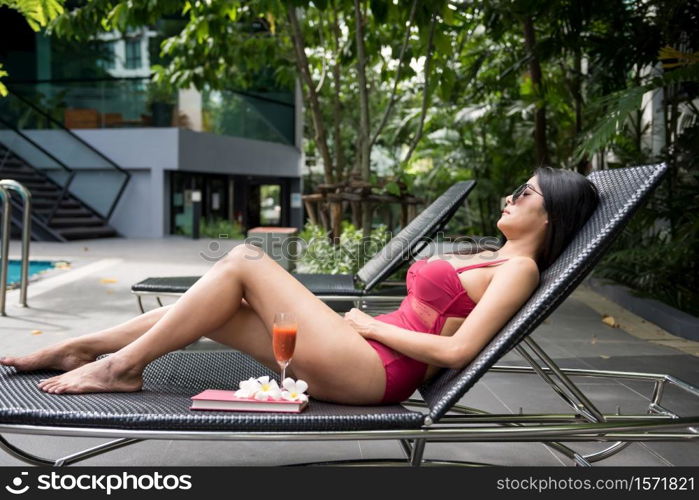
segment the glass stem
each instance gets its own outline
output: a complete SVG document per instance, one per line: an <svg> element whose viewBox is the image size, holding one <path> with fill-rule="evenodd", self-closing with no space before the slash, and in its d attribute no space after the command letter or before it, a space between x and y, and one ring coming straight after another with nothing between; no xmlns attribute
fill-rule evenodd
<svg viewBox="0 0 699 500"><path fill-rule="evenodd" d="M283 382L285 378L286 369L289 363L289 361L284 361L286 362L278 362L281 368L281 373L280 388L283 388Z"/></svg>

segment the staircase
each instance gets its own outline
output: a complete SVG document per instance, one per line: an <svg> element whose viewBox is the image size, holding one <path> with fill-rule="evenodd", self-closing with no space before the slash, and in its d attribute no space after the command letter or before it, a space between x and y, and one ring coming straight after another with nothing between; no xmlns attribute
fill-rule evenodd
<svg viewBox="0 0 699 500"><path fill-rule="evenodd" d="M51 214L64 189L40 171L33 167L13 152L0 143L0 179L13 179L22 184L32 193L32 239L62 241L119 236L117 232L107 224L106 220L67 191L52 216ZM22 209L21 201L12 196L14 234L19 234L18 230Z"/></svg>
<svg viewBox="0 0 699 500"><path fill-rule="evenodd" d="M62 241L119 236L108 222L132 175L70 130L41 108L33 94L28 97L21 95L8 86L8 94L0 100L0 178L12 179L24 185L32 194L32 238L41 241ZM12 196L12 221L15 232L21 226L22 204L20 198Z"/></svg>

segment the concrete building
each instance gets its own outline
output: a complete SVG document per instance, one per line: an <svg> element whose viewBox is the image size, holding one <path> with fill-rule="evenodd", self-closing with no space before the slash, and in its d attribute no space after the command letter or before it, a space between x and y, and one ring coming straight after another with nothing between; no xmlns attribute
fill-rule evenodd
<svg viewBox="0 0 699 500"><path fill-rule="evenodd" d="M12 94L0 102L0 151L5 160L0 166L0 178L13 177L27 184L36 200L36 239L70 239L117 234L128 237L161 237L168 234L189 234L192 230L193 213L192 192L201 192L201 216L212 222L235 221L245 229L262 225L302 227L303 221L302 202L302 118L300 89L278 89L265 85L244 91L181 90L174 95L161 93L151 82L149 68L159 32L154 28L102 35L92 43L76 46L33 32L13 10L0 9L0 61L11 76L4 80ZM115 231L97 230L97 218Z"/></svg>

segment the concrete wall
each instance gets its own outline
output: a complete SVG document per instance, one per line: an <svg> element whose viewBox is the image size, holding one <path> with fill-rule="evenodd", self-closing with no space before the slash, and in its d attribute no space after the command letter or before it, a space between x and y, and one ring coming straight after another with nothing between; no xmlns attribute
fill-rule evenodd
<svg viewBox="0 0 699 500"><path fill-rule="evenodd" d="M291 188L292 200L299 202L301 191L302 156L298 149L287 145L174 128L129 128L125 129L89 129L72 131L78 136L132 175L126 188L110 219L110 224L121 234L127 237L161 237L169 233L169 187L167 183L167 171L179 170L204 173L267 176L272 181L278 177L293 178ZM120 180L105 160L88 148L83 147L68 134L59 130L31 130L24 133L79 173L74 181L74 192L98 211L106 214ZM40 167L49 167L57 174L64 174L54 162L13 133L6 131L0 138L26 159ZM301 227L303 220L303 208L292 202L291 225Z"/></svg>
<svg viewBox="0 0 699 500"><path fill-rule="evenodd" d="M158 238L166 235L165 214L167 203L167 193L163 179L165 170L177 170L179 162L178 153L179 130L175 128L135 128L131 129L97 129L73 130L76 134L130 173L132 177L116 207L109 222L122 236L137 238Z"/></svg>
<svg viewBox="0 0 699 500"><path fill-rule="evenodd" d="M180 170L192 172L300 178L302 166L300 153L296 148L286 145L173 128L134 128L130 129L97 129L73 130L76 134L133 175L110 220L110 224L121 234L127 237L162 237L169 232L169 189L166 183L167 170ZM294 226L300 227L303 221L302 208L292 208L291 221ZM302 193L300 180L293 182L292 192Z"/></svg>
<svg viewBox="0 0 699 500"><path fill-rule="evenodd" d="M276 177L296 177L301 175L300 152L295 148L284 144L198 132L182 129L180 133L179 152L179 169L188 171L230 174L243 174Z"/></svg>

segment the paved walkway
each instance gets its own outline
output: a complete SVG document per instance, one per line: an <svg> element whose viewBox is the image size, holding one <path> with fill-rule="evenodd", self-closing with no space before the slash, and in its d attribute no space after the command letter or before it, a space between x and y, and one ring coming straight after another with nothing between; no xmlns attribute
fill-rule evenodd
<svg viewBox="0 0 699 500"><path fill-rule="evenodd" d="M138 313L135 298L130 292L131 284L150 276L197 275L204 273L215 259L239 242L229 241L218 247L217 242L171 237L162 239L129 240L120 238L63 243L32 243L32 259L65 260L69 265L47 272L29 286L29 309L18 307L18 289L7 293L8 316L0 319L0 355L24 354L59 340L95 331L128 319ZM699 387L699 343L677 338L632 314L592 291L583 284L538 328L533 337L561 367L602 369L670 373ZM308 461L378 457L403 457L397 443L378 441L353 441L320 443L200 442L147 441L87 460L83 465L277 465ZM520 411L569 411L545 384L533 378L489 374L464 396L461 404L499 413L516 413ZM505 465L569 465L569 460L539 443L429 444L425 456L432 458L451 458ZM699 465L699 443L635 443L603 464L626 466ZM595 380L580 383L603 411L645 411L651 391L650 384ZM100 443L100 439L11 435L8 440L43 456L61 456ZM667 391L664 402L681 415L699 414L699 401L689 401L680 392ZM0 465L19 465L20 461L0 452ZM586 452L602 449L598 444L570 444ZM502 362L521 364L522 360L511 352ZM19 257L19 242L12 241L11 257Z"/></svg>

